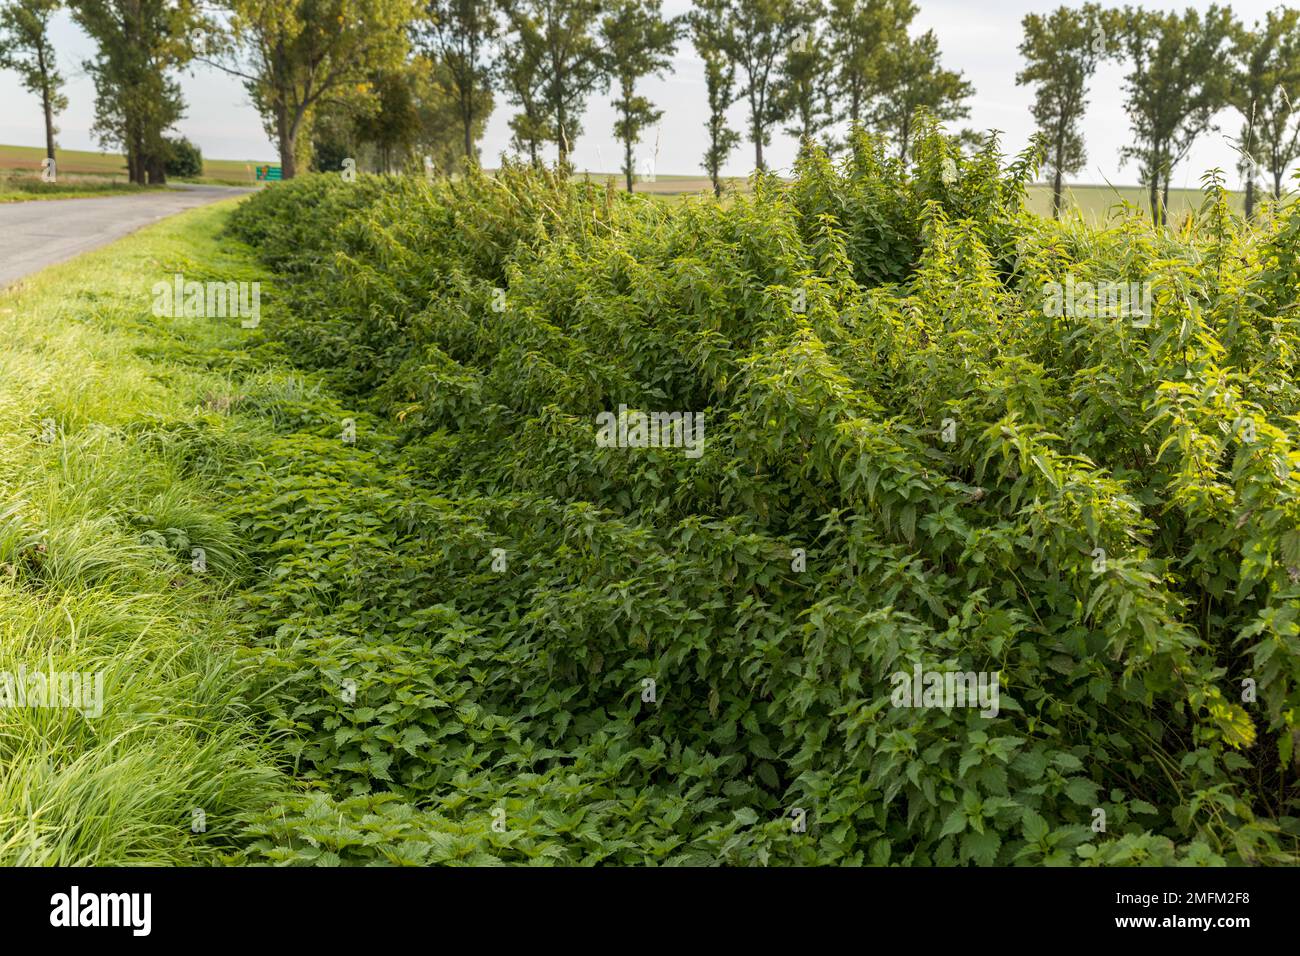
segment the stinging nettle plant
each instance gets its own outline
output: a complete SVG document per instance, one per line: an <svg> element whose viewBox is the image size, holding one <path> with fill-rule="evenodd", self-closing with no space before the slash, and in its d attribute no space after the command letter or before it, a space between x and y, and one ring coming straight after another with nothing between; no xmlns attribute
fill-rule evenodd
<svg viewBox="0 0 1300 956"><path fill-rule="evenodd" d="M229 476L226 493L262 574L247 578L239 599L264 684L264 714L307 788L294 803L248 822L249 851L280 862L480 862L1002 864L1295 863L1300 657L1299 334L1292 316L1300 222L1289 208L1266 230L1234 217L1219 179L1207 180L1205 205L1175 234L1128 215L1097 227L1032 217L1022 205L1040 148L1005 161L992 137L972 156L921 113L905 167L887 144L858 131L842 160L808 148L791 183L760 176L753 195L666 205L527 166L445 180L308 177L258 195L237 209L231 225L282 278L284 314L267 332L330 392L251 395L243 407L273 423L259 451L265 473ZM672 447L604 448L592 440L594 416L618 408L699 410L709 421L708 454L692 461ZM1043 315L1042 288L1074 275L1152 284L1148 323L1090 308ZM892 673L985 674L998 707L890 706ZM347 415L364 423L365 454L324 425ZM352 704L338 698L341 680L365 689Z"/></svg>

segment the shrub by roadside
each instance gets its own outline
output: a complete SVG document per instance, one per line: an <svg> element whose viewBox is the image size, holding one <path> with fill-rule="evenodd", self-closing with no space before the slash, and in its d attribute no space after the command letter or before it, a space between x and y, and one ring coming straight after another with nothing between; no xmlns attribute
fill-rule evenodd
<svg viewBox="0 0 1300 956"><path fill-rule="evenodd" d="M260 851L281 862L479 862L988 863L1295 862L1297 831L1293 734L1300 667L1294 291L1295 217L1252 229L1231 216L1218 181L1184 233L1156 235L1142 222L1052 224L1020 212L1029 156L1002 170L995 144L968 160L930 129L908 174L863 138L840 169L814 153L788 187L769 181L725 207L704 199L670 207L522 169L448 182L310 177L264 192L238 210L232 224L284 278L286 311L266 332L326 390L250 398L280 432L257 479L232 482L254 562L270 571L241 597L251 640L263 646L267 700L312 796L252 827ZM704 453L597 441L599 416L622 408L703 416ZM997 708L899 698L910 674L997 677ZM1150 291L1149 315L1100 293L1135 284ZM1077 280L1089 288L1053 315L1053 287Z"/></svg>

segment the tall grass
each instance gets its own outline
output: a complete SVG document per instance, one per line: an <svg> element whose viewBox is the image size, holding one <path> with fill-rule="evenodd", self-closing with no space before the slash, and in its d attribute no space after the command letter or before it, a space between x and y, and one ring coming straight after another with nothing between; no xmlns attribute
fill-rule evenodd
<svg viewBox="0 0 1300 956"><path fill-rule="evenodd" d="M205 399L228 390L228 377L194 357L216 354L243 333L236 322L158 319L150 315L150 286L182 255L196 256L219 267L224 255L210 238L226 212L207 208L168 222L0 294L0 446L0 672L38 669L103 674L103 712L97 718L71 708L0 707L0 864L118 865L212 863L232 852L239 814L267 805L282 786L243 698L249 667L232 636L229 594L243 558L235 531L205 484L185 434L198 435L218 414ZM196 572L187 553L141 540L151 529L205 550L206 571Z"/></svg>

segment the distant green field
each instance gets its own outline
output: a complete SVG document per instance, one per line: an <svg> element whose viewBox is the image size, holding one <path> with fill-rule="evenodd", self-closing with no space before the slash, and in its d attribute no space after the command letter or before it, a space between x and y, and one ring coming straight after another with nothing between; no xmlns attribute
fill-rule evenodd
<svg viewBox="0 0 1300 956"><path fill-rule="evenodd" d="M166 188L162 186L138 186L121 180L87 176L61 176L57 183L46 183L33 176L18 177L0 172L0 203L16 202L33 200L83 198L134 193Z"/></svg>
<svg viewBox="0 0 1300 956"><path fill-rule="evenodd" d="M1137 208L1144 214L1149 214L1149 202L1147 190L1140 186L1074 185L1065 188L1066 201L1083 214L1085 219L1096 221L1103 219L1112 211L1118 212L1126 203ZM1204 197L1199 189L1171 189L1169 196L1169 220L1176 223L1189 211L1199 207ZM1029 208L1045 217L1051 214L1052 191L1050 185L1033 185L1029 191ZM1228 195L1233 208L1239 213L1244 211L1244 193L1232 192Z"/></svg>
<svg viewBox="0 0 1300 956"><path fill-rule="evenodd" d="M1139 186L1076 185L1066 187L1066 199L1090 221L1100 221L1112 211L1119 211L1126 202L1147 214L1149 209L1146 188ZM708 177L659 174L650 182L637 178L633 190L675 200L712 191ZM1170 219L1176 221L1190 210L1199 207L1203 197L1197 189L1171 189L1169 197ZM1030 186L1028 207L1042 215L1051 215L1051 187L1042 184ZM623 189L623 174L616 173L583 171L575 174L576 179L597 182L613 179L616 187ZM743 177L728 177L723 188L736 193L750 192L749 181ZM1235 191L1230 196L1235 209L1240 212L1244 209L1244 194Z"/></svg>
<svg viewBox="0 0 1300 956"><path fill-rule="evenodd" d="M61 189L55 190L39 182L40 161L44 156L44 148L0 145L0 202L45 195L63 197L100 194L122 188L126 182L125 160L120 154L69 150L56 150ZM1147 193L1142 186L1075 185L1067 187L1067 198L1088 220L1097 221L1127 203L1147 213ZM637 176L633 190L673 200L712 192L708 178L699 174L687 175L659 174L651 182ZM204 175L199 181L240 184L255 182L254 166L266 160L204 160ZM1201 192L1194 189L1170 190L1170 219L1176 221L1201 203ZM1029 190L1029 208L1043 215L1051 215L1051 189L1045 185L1034 185ZM604 183L612 179L616 188L624 188L622 173L578 171L574 179ZM729 192L746 193L750 188L747 177L727 177L724 186ZM1240 212L1244 205L1243 193L1230 194L1235 208Z"/></svg>
<svg viewBox="0 0 1300 956"><path fill-rule="evenodd" d="M89 176L126 180L126 166L124 156L114 153L57 149L56 154L58 175ZM45 151L43 147L0 145L0 176L38 176ZM238 184L255 182L253 168L258 160L221 160L205 159L203 179Z"/></svg>

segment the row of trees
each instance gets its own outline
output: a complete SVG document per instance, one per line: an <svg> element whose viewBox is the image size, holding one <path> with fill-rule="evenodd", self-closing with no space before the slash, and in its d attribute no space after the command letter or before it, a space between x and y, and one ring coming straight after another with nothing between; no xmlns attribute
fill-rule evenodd
<svg viewBox="0 0 1300 956"><path fill-rule="evenodd" d="M94 133L104 145L123 148L132 183L165 182L167 163L175 151L165 135L185 113L178 74L200 59L240 75L279 147L287 176L292 176L302 155L302 132L309 128L317 107L345 105L358 108L356 121L383 111L382 80L408 60L408 27L423 15L415 0L225 0L205 5L198 0L66 0L71 17L96 43L96 55L82 64L94 82L96 92ZM8 0L0 4L0 67L17 70L25 87L42 98L45 120L47 153L54 158L56 114L65 107L64 82L50 37L50 22L65 0Z"/></svg>
<svg viewBox="0 0 1300 956"><path fill-rule="evenodd" d="M728 125L727 111L743 102L756 168L766 168L764 152L776 127L812 139L843 118L887 131L906 155L915 110L923 106L945 121L967 115L962 102L973 90L958 74L941 68L935 35L908 36L917 7L909 0L701 0L686 17L666 17L658 0L219 0L205 7L196 0L67 0L73 18L97 42L97 55L85 65L96 84L96 131L102 142L124 148L132 182L162 179L167 130L184 114L177 73L200 60L241 77L278 148L284 177L292 177L313 152L338 154L363 141L373 145L385 166L419 146L448 162L477 161L476 143L499 96L515 108L510 124L516 148L535 161L553 144L561 164L567 163L592 95L612 91L627 187L632 188L638 145L664 113L642 93L645 78L664 74L686 36L705 63L710 119L705 167L720 190L720 170L742 137ZM49 150L54 149L54 116L65 104L48 26L62 0L7 0L0 9L1 55L43 99Z"/></svg>
<svg viewBox="0 0 1300 956"><path fill-rule="evenodd" d="M964 102L974 91L961 74L942 68L937 39L931 30L912 38L910 29L918 9L910 0L699 0L686 19L692 43L704 63L709 110L709 143L703 163L718 190L720 169L741 136L727 125L726 112L735 101L743 102L756 170L766 168L763 150L778 125L802 142L814 141L842 121L871 128L892 140L901 156L907 157L917 110L924 109L946 123L969 115Z"/></svg>
<svg viewBox="0 0 1300 956"><path fill-rule="evenodd" d="M1164 223L1173 169L1186 158L1194 142L1212 128L1224 109L1232 108L1242 121L1235 144L1246 187L1246 212L1253 214L1257 179L1267 173L1274 198L1280 198L1285 172L1300 155L1300 118L1295 109L1300 97L1300 11L1278 7L1248 29L1227 8L1213 5L1206 11L1157 12L1131 7L1111 9L1088 3L1082 7L1026 16L1020 51L1026 63L1016 82L1037 87L1033 112L1046 147L1047 164L1053 180L1054 210L1059 215L1063 177L1081 169L1086 159L1084 124L1089 81L1102 61L1117 60L1126 64L1126 109L1133 132L1133 142L1123 150L1124 159L1136 161L1156 221Z"/></svg>
<svg viewBox="0 0 1300 956"><path fill-rule="evenodd" d="M96 86L96 131L102 142L123 147L133 182L163 179L168 130L184 114L177 74L197 59L240 76L276 143L286 179L312 158L325 166L369 143L381 168L400 166L414 153L434 154L444 167L478 161L476 144L499 97L515 108L510 122L515 148L538 163L549 146L567 164L592 95L612 92L626 186L632 189L638 147L664 112L644 95L644 79L666 73L680 44L688 39L704 66L708 137L703 166L720 192L722 168L745 137L761 170L775 129L837 149L833 130L859 124L883 136L907 160L916 113L924 109L946 124L967 117L972 87L959 73L943 68L934 32L916 33L914 0L698 0L684 17L666 17L660 0L214 0L67 0L73 18L97 42L97 55L85 64ZM1035 87L1034 111L1059 211L1064 177L1080 171L1086 159L1084 123L1090 81L1105 60L1125 63L1126 106L1134 137L1122 156L1136 163L1157 220L1162 221L1173 171L1227 107L1242 117L1237 143L1251 211L1260 175L1270 176L1273 196L1280 196L1285 171L1300 155L1300 12L1280 7L1248 29L1224 6L1178 13L1090 5L1025 16L1018 83ZM53 155L56 115L66 104L48 25L62 0L5 0L0 6L0 65L18 70L27 89L42 98L48 151ZM728 124L734 105L744 108L744 136Z"/></svg>
<svg viewBox="0 0 1300 956"><path fill-rule="evenodd" d="M497 89L517 110L510 122L516 147L536 161L544 147L554 143L560 163L566 162L591 95L612 88L616 117L613 132L622 145L625 182L631 191L637 144L664 113L640 92L643 79L667 71L680 42L688 38L704 65L709 119L704 167L720 192L722 166L743 137L729 126L727 115L735 103L743 104L756 169L766 169L764 151L778 127L804 140L814 139L840 120L868 125L890 136L906 156L916 110L923 108L949 122L968 115L963 102L974 90L959 74L942 68L935 34L908 35L918 9L911 0L697 0L687 16L665 18L659 0L497 0L448 0L451 8L434 17L442 55L456 64L456 81L468 130L473 89ZM474 155L467 138L464 156Z"/></svg>
<svg viewBox="0 0 1300 956"><path fill-rule="evenodd" d="M177 157L177 143L164 135L185 113L175 72L193 58L190 27L202 21L195 0L77 0L68 6L74 19L97 43L96 55L83 65L94 81L96 92L94 132L104 144L120 146L126 151L129 179L135 183L165 182L167 165L179 158L192 164L191 145L183 157ZM63 4L62 0L11 0L0 5L0 68L16 70L24 87L42 100L47 157L55 157L56 115L66 108L65 82L50 35L50 21Z"/></svg>

